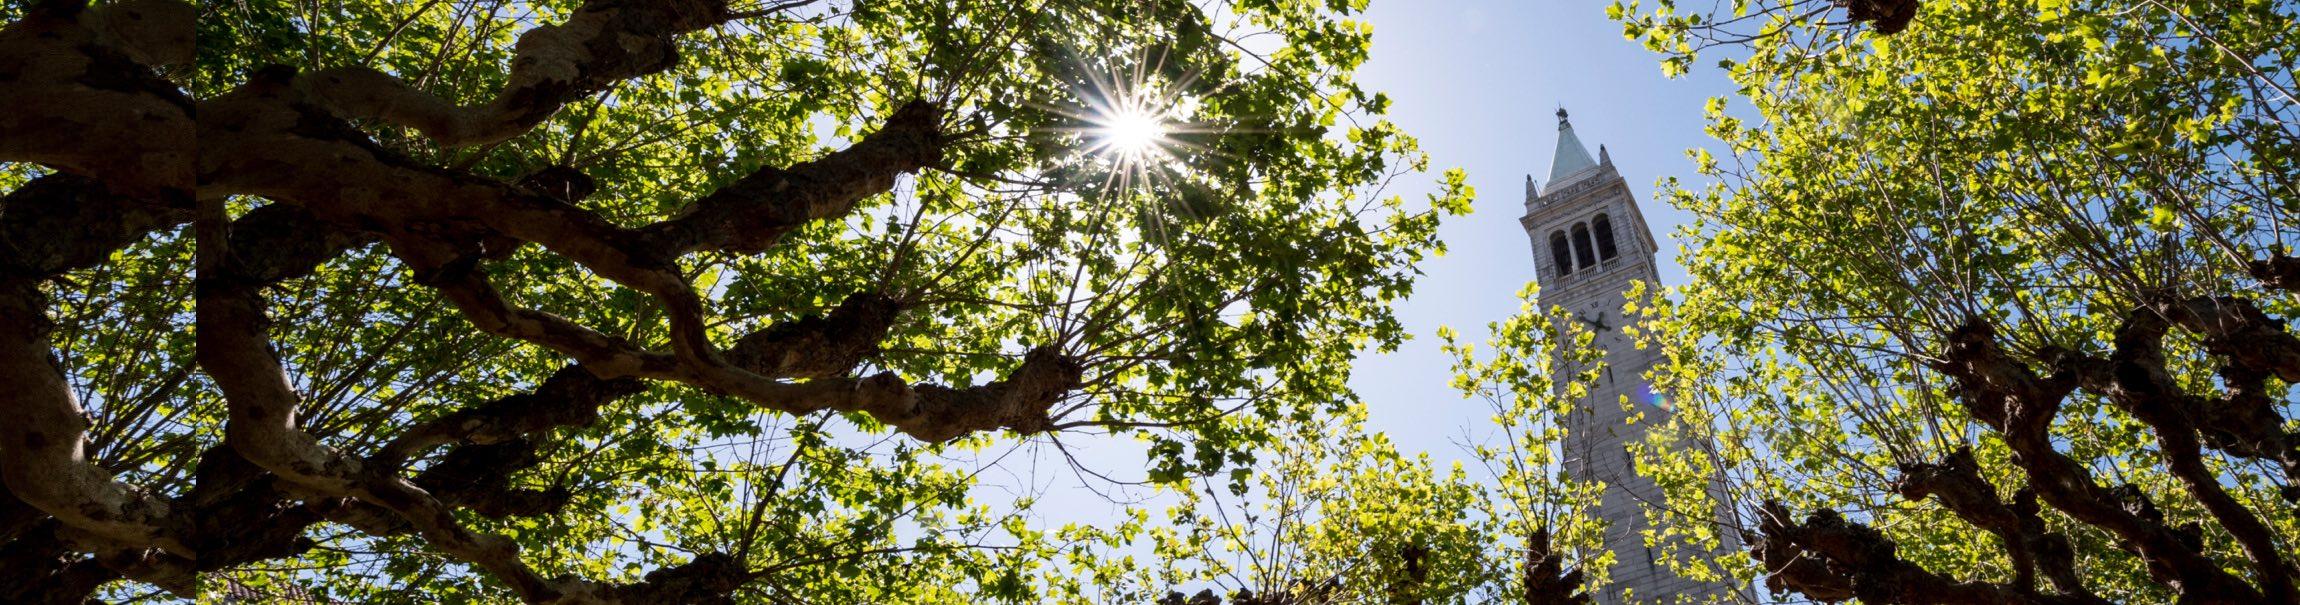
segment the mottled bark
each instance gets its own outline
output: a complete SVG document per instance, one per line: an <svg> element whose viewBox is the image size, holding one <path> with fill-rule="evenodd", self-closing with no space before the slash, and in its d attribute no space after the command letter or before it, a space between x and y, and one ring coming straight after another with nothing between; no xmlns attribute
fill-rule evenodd
<svg viewBox="0 0 2300 605"><path fill-rule="evenodd" d="M1831 0L1836 4L1844 8L1848 19L1853 22L1868 23L1877 33L1889 35L1903 31L1910 24L1920 7L1920 0Z"/></svg>
<svg viewBox="0 0 2300 605"><path fill-rule="evenodd" d="M879 343L893 326L903 306L899 300L873 293L859 293L849 297L827 314L778 324L743 336L725 353L729 362L760 375L790 378L824 378L848 375L866 359L878 353Z"/></svg>
<svg viewBox="0 0 2300 605"><path fill-rule="evenodd" d="M46 302L39 283L68 271L87 267L154 230L173 227L189 218L192 147L191 101L148 66L188 61L192 51L191 7L174 2L137 0L109 4L94 11L72 3L43 4L0 30L0 108L0 161L41 163L59 172L35 180L0 200L0 319L0 396L0 409L10 421L0 423L0 475L18 500L55 518L57 535L85 550L120 558L149 549L164 550L170 558L193 556L167 500L119 482L87 458L88 420L50 350ZM73 571L75 580L93 576ZM65 593L80 585L66 582Z"/></svg>
<svg viewBox="0 0 2300 605"><path fill-rule="evenodd" d="M564 104L595 94L618 82L670 68L677 61L677 36L717 25L729 17L725 0L593 0L582 5L565 22L534 28L519 36L506 86L485 103L462 107L427 93L374 69L353 67L319 72L296 83L308 89L330 110L346 118L377 118L416 130L443 146L456 147L498 142L523 134L556 113Z"/></svg>
<svg viewBox="0 0 2300 605"><path fill-rule="evenodd" d="M557 350L604 377L668 380L722 392L795 414L829 409L867 413L924 441L941 441L971 432L1004 428L1033 432L1046 428L1028 409L1006 409L1015 402L1053 402L1053 398L1021 392L1063 382L1019 374L1010 381L1023 389L951 389L906 383L892 376L792 383L732 362L705 335L702 303L672 261L696 250L757 251L799 224L841 216L860 200L891 188L894 176L930 165L941 157L940 110L928 103L912 103L895 112L885 127L847 149L790 170L764 168L701 200L680 217L635 229L617 228L602 217L532 188L421 165L376 146L347 124L316 110L318 101L285 84L295 76L276 74L202 106L201 125L202 162L202 195L257 194L309 208L316 217L343 224L433 226L423 232L385 227L385 241L480 329ZM672 349L657 352L549 314L519 307L504 298L478 269L485 242L493 237L536 243L616 282L654 296L671 320ZM301 169L316 158L327 158L326 170Z"/></svg>
<svg viewBox="0 0 2300 605"><path fill-rule="evenodd" d="M0 319L0 374L0 411L6 411L9 421L0 423L0 475L15 499L53 517L62 524L60 537L89 551L115 557L144 557L143 550L157 549L174 558L187 559L195 554L182 538L182 523L165 499L120 482L88 457L88 417L57 363L48 341L52 328L40 282L100 262L113 251L155 230L179 224L188 214L163 202L149 202L116 194L92 180L67 174L42 177L0 199ZM178 581L170 588L189 589Z"/></svg>
<svg viewBox="0 0 2300 605"><path fill-rule="evenodd" d="M1871 528L1845 519L1833 510L1822 509L1798 520L1785 505L1770 501L1760 508L1758 534L1751 541L1753 554L1766 566L1768 587L1777 594L1791 591L1822 602L1839 602L1856 598L1875 604L1979 605L1998 604L2067 605L2104 603L2097 598L2060 594L2042 594L2021 587L1973 581L1958 581L1934 574L1898 556L1896 543Z"/></svg>
<svg viewBox="0 0 2300 605"><path fill-rule="evenodd" d="M192 99L155 73L151 67L188 62L193 54L193 19L197 9L174 0L128 0L89 10L73 2L42 2L21 20L0 29L0 107L9 108L0 112L0 161L39 163L62 171L102 179L114 192L142 198L179 197L190 190L195 152Z"/></svg>
<svg viewBox="0 0 2300 605"><path fill-rule="evenodd" d="M846 149L786 170L765 167L699 200L680 217L645 228L646 237L655 248L666 251L720 250L753 253L771 248L785 234L799 226L849 213L858 201L891 189L897 174L912 172L939 164L946 141L942 131L943 109L927 101L913 101L896 110L878 131Z"/></svg>
<svg viewBox="0 0 2300 605"><path fill-rule="evenodd" d="M1521 567L1522 579L1520 589L1523 605L1589 605L1593 602L1586 590L1584 575L1578 566L1567 568L1564 563L1565 557L1553 549L1549 534L1545 531L1537 531L1527 541L1526 559Z"/></svg>
<svg viewBox="0 0 2300 605"><path fill-rule="evenodd" d="M519 393L455 412L410 428L384 447L374 458L379 464L394 468L424 449L446 443L488 445L510 442L555 428L587 426L596 421L599 408L609 401L638 393L645 386L638 381L629 379L607 380L598 378L579 366L565 366L531 392Z"/></svg>

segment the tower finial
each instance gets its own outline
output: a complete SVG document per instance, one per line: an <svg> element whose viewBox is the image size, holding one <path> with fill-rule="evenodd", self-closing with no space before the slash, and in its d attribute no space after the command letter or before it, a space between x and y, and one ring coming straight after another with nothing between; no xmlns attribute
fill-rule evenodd
<svg viewBox="0 0 2300 605"><path fill-rule="evenodd" d="M1567 122L1568 116L1567 110L1560 105L1556 112L1556 115L1560 121L1561 125Z"/></svg>

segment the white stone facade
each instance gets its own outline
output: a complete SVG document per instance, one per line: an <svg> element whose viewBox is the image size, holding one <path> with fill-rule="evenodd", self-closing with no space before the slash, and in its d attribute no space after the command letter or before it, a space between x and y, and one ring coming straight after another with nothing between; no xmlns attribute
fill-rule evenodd
<svg viewBox="0 0 2300 605"><path fill-rule="evenodd" d="M1596 514L1609 524L1604 543L1616 556L1608 584L1594 591L1602 604L1744 602L1747 593L1728 584L1697 582L1677 576L1659 564L1660 550L1647 547L1642 533L1648 526L1642 503L1661 503L1654 482L1636 474L1625 444L1645 441L1645 427L1665 421L1670 413L1656 399L1643 374L1661 359L1658 351L1638 349L1624 333L1622 308L1635 281L1647 283L1649 291L1659 289L1654 239L1625 180L1617 173L1603 147L1593 163L1560 110L1559 146L1548 187L1541 192L1528 177L1526 214L1519 220L1532 239L1540 283L1539 304L1545 311L1566 308L1596 333L1595 344L1604 350L1605 370L1590 389L1590 397L1564 420L1569 432L1563 454L1566 473L1578 479L1601 481L1608 486ZM1716 556L1732 556L1731 544ZM1642 421L1630 424L1629 417L1642 413Z"/></svg>

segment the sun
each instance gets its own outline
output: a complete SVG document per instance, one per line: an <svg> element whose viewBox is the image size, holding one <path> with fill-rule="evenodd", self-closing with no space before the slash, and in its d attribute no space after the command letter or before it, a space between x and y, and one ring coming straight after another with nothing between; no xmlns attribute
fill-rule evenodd
<svg viewBox="0 0 2300 605"><path fill-rule="evenodd" d="M1191 119L1200 110L1199 101L1188 93L1195 79L1189 75L1170 81L1158 76L1153 61L1143 60L1128 68L1111 69L1082 67L1082 72L1091 74L1076 92L1077 103L1050 107L1067 122L1051 131L1062 134L1078 155L1073 157L1107 171L1108 187L1131 189L1164 183L1188 164L1184 158L1207 150L1195 142L1213 131Z"/></svg>
<svg viewBox="0 0 2300 605"><path fill-rule="evenodd" d="M1119 100L1101 108L1088 118L1092 126L1086 132L1090 140L1090 151L1113 160L1122 165L1138 167L1167 155L1173 126L1168 117L1169 112L1160 110L1152 98L1137 97Z"/></svg>
<svg viewBox="0 0 2300 605"><path fill-rule="evenodd" d="M1120 110L1105 118L1096 130L1098 145L1104 147L1108 152L1134 158L1142 158L1159 151L1167 137L1168 131L1164 118L1154 113L1137 108L1129 108Z"/></svg>

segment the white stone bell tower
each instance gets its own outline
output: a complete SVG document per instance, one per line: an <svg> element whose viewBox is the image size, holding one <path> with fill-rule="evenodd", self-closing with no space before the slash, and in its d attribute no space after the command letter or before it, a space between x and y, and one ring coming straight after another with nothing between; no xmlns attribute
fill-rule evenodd
<svg viewBox="0 0 2300 605"><path fill-rule="evenodd" d="M1728 584L1697 582L1677 576L1658 562L1659 549L1648 547L1642 534L1649 526L1640 503L1661 503L1660 493L1651 480L1636 474L1625 444L1645 441L1646 427L1666 421L1671 411L1660 405L1643 376L1661 358L1658 351L1638 349L1624 331L1623 307L1634 282L1646 282L1649 291L1659 289L1655 241L1624 178L1619 175L1602 145L1594 161L1576 135L1564 109L1558 109L1558 139L1547 186L1540 187L1528 176L1525 215L1519 220L1531 238L1538 266L1539 304L1546 311L1565 308L1595 334L1595 345L1603 349L1606 368L1591 387L1590 396L1565 419L1569 437L1564 445L1564 471L1577 479L1601 481L1608 486L1595 513L1609 524L1604 543L1617 557L1610 571L1611 582L1592 591L1600 603L1701 603L1732 601L1740 592ZM1643 413L1642 421L1630 425L1629 417Z"/></svg>

